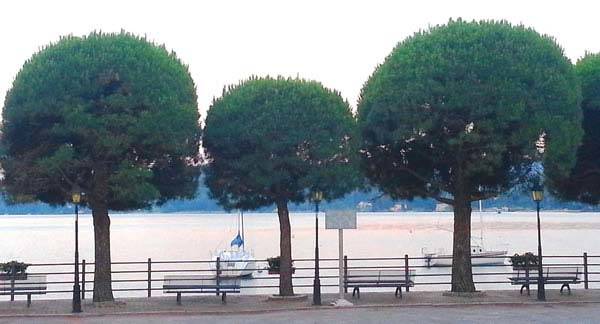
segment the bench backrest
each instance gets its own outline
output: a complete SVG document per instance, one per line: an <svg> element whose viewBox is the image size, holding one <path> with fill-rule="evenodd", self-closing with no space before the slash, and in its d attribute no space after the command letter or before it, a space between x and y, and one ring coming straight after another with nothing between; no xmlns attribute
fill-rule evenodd
<svg viewBox="0 0 600 324"><path fill-rule="evenodd" d="M165 276L164 278L163 287L166 287L182 289L194 289L194 287L213 287L239 289L240 285L240 278L219 278L218 282L214 276L204 275L174 275L172 276Z"/></svg>
<svg viewBox="0 0 600 324"><path fill-rule="evenodd" d="M554 266L550 267L543 267L543 274L544 278L563 277L571 277L579 279L580 271L580 267L558 266ZM528 270L522 269L514 270L514 274L516 278L524 278L528 275L530 278L538 276L538 269L536 268L534 269L532 268Z"/></svg>
<svg viewBox="0 0 600 324"><path fill-rule="evenodd" d="M47 289L47 279L46 275L28 275L26 279L14 280L14 286L11 280L0 280L0 292L21 291L39 291Z"/></svg>
<svg viewBox="0 0 600 324"><path fill-rule="evenodd" d="M355 282L353 283L359 282L364 283L368 282L368 283L372 282L375 283L379 281L379 271L375 270L348 270L344 278L344 282L348 283L349 282Z"/></svg>
<svg viewBox="0 0 600 324"><path fill-rule="evenodd" d="M380 280L405 280L406 276L406 273L404 269L400 270L380 270ZM414 269L410 269L409 268L408 273L409 280L412 280L415 274L415 270Z"/></svg>
<svg viewBox="0 0 600 324"><path fill-rule="evenodd" d="M354 270L348 270L344 281L378 281L395 281L404 282L406 279L406 273L404 269L393 270L367 269L358 269ZM415 273L415 269L408 269L409 280L411 281L414 279Z"/></svg>
<svg viewBox="0 0 600 324"><path fill-rule="evenodd" d="M547 277L561 277L563 276L579 278L579 267L557 266L559 267L549 267L546 269L544 269L544 276Z"/></svg>

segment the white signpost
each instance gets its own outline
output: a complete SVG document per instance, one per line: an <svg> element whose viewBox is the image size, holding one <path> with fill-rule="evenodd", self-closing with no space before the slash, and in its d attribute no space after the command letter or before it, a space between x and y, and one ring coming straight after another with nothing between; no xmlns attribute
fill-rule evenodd
<svg viewBox="0 0 600 324"><path fill-rule="evenodd" d="M326 229L338 229L339 247L339 300L335 304L339 306L349 305L344 299L344 286L343 253L343 229L357 229L356 211L349 210L339 211L330 211L326 212L326 220L325 224Z"/></svg>

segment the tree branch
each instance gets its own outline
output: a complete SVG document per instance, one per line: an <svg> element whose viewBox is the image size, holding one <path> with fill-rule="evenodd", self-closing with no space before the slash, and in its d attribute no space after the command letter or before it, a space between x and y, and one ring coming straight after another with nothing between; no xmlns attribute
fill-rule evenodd
<svg viewBox="0 0 600 324"><path fill-rule="evenodd" d="M432 196L430 197L442 203L444 203L450 205L454 205L454 200L449 198L442 197L438 195L436 196Z"/></svg>
<svg viewBox="0 0 600 324"><path fill-rule="evenodd" d="M382 193L370 199L369 200L370 203L372 203L377 200L385 196L386 194L384 193Z"/></svg>
<svg viewBox="0 0 600 324"><path fill-rule="evenodd" d="M450 198L444 197L438 194L435 194L431 192L424 190L417 190L418 193L422 196L428 197L436 200L439 202L444 203L450 205L454 205L454 200Z"/></svg>
<svg viewBox="0 0 600 324"><path fill-rule="evenodd" d="M395 166L406 172L425 183L429 184L436 187L439 191L448 191L442 183L438 182L434 182L429 179L424 177L415 171L407 167L403 166Z"/></svg>

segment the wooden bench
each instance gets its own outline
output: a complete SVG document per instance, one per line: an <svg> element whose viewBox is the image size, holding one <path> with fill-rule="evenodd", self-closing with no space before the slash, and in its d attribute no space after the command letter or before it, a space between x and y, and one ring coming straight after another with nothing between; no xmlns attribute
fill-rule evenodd
<svg viewBox="0 0 600 324"><path fill-rule="evenodd" d="M360 288L382 288L389 287L396 288L395 293L396 297L402 298L402 287L413 287L415 271L414 269L409 269L407 281L407 274L404 269L398 270L369 269L367 270L348 270L344 278L344 284L346 288L353 288L352 296L355 297L360 298Z"/></svg>
<svg viewBox="0 0 600 324"><path fill-rule="evenodd" d="M567 288L569 296L571 292L570 284L578 284L582 282L579 277L580 273L579 267L565 267L559 266L557 267L543 267L543 279L545 285L552 284L561 284L560 292L562 295L564 288ZM508 277L512 285L521 285L520 294L523 294L523 289L527 289L527 294L530 295L530 285L538 283L538 269L528 268L530 269L521 269L515 270L513 277Z"/></svg>
<svg viewBox="0 0 600 324"><path fill-rule="evenodd" d="M27 307L30 307L31 303L31 296L35 294L46 294L47 286L47 282L46 275L28 275L26 279L22 279L12 280L9 279L5 280L0 280L0 295L11 295L11 301L14 301L14 295L27 295Z"/></svg>
<svg viewBox="0 0 600 324"><path fill-rule="evenodd" d="M173 275L164 277L163 288L164 293L177 293L177 304L181 306L181 295L185 293L209 293L223 296L222 297L222 302L226 304L226 297L227 293L240 293L240 280L233 278L217 278L211 275Z"/></svg>

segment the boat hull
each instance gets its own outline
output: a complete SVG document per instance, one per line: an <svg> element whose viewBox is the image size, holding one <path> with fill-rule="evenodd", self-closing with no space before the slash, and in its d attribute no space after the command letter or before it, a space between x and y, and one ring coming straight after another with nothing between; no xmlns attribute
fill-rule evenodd
<svg viewBox="0 0 600 324"><path fill-rule="evenodd" d="M222 261L220 263L220 276L223 277L228 278L251 277L256 269L256 263L253 261L232 262ZM214 269L216 271L216 265Z"/></svg>
<svg viewBox="0 0 600 324"><path fill-rule="evenodd" d="M473 266L496 265L504 265L507 257L507 251L487 251L489 252L476 253L472 253L472 257L471 262ZM430 253L432 254L426 254L424 255L426 266L431 267L448 267L452 266L452 255L447 254L441 255Z"/></svg>
<svg viewBox="0 0 600 324"><path fill-rule="evenodd" d="M216 273L217 265L217 257L219 260L219 266L220 276L228 278L249 277L257 270L256 266L256 262L253 256L249 252L238 250L226 250L221 252L214 256L213 257L213 261L210 266Z"/></svg>

